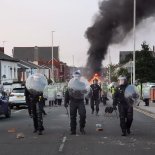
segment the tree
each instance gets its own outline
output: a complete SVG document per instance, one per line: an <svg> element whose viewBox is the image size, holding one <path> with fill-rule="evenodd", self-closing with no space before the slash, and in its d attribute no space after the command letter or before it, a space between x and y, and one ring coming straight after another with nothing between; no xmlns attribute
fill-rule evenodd
<svg viewBox="0 0 155 155"><path fill-rule="evenodd" d="M150 51L149 45L144 41L141 45L142 49L141 51L136 51L136 79L138 79L140 83L151 82L155 82L155 58L152 53L154 52Z"/></svg>
<svg viewBox="0 0 155 155"><path fill-rule="evenodd" d="M127 69L122 67L123 68L120 68L117 72L117 77L121 76L119 75L126 76L127 78L131 75L129 74Z"/></svg>
<svg viewBox="0 0 155 155"><path fill-rule="evenodd" d="M127 69L122 67L118 69L118 66L120 65L115 65L111 64L107 67L109 68L107 73L109 77L109 74L110 76L110 78L112 82L117 82L118 81L118 77L121 75L128 77L130 76ZM109 73L110 71L110 74Z"/></svg>
<svg viewBox="0 0 155 155"><path fill-rule="evenodd" d="M117 80L117 78L116 71L115 71L117 67L117 65L112 64L111 63L108 67L107 75L110 81L111 78L111 82L116 82ZM109 77L110 75L110 79Z"/></svg>

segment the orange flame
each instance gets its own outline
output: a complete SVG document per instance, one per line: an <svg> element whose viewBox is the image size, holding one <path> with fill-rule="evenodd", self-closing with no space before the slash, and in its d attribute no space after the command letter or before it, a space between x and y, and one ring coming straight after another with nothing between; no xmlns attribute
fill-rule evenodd
<svg viewBox="0 0 155 155"><path fill-rule="evenodd" d="M89 83L92 84L95 79L97 79L99 83L100 82L101 82L99 75L97 74L98 73L94 74L93 78L89 80Z"/></svg>

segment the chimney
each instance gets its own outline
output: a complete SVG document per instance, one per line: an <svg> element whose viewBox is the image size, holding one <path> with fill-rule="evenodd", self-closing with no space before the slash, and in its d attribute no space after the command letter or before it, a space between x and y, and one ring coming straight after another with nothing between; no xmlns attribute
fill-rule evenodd
<svg viewBox="0 0 155 155"><path fill-rule="evenodd" d="M4 47L0 47L0 52L4 53Z"/></svg>
<svg viewBox="0 0 155 155"><path fill-rule="evenodd" d="M38 64L38 60L39 62L38 57L38 47L36 45L34 48L34 62L32 63Z"/></svg>

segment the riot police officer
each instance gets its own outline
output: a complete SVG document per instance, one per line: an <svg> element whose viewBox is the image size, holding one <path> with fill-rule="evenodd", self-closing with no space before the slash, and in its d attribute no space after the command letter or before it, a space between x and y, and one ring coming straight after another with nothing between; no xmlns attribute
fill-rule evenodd
<svg viewBox="0 0 155 155"><path fill-rule="evenodd" d="M26 87L30 94L29 96L29 100L31 105L32 111L32 115L34 127L34 133L37 132L38 132L39 135L42 135L42 131L44 130L43 123L43 116L42 118L43 109L45 98L44 99L43 94L44 90L48 83L47 84L47 80L45 76L39 73L35 73L35 74L29 76L26 81Z"/></svg>
<svg viewBox="0 0 155 155"><path fill-rule="evenodd" d="M80 126L80 130L81 134L85 134L85 130L84 130L86 122L86 111L84 101L84 94L80 94L85 90L78 91L76 87L79 87L80 84L84 85L82 84L84 83L80 82L81 75L80 71L76 71L73 76L73 77L70 81L68 85L68 88L65 93L65 102L64 106L67 108L69 104L70 106L70 121L71 131L71 135L76 135L76 129L77 121L76 123L77 112L77 110L80 116L80 122L79 120ZM75 85L73 84L77 82L78 84L73 88L72 89L72 85Z"/></svg>
<svg viewBox="0 0 155 155"><path fill-rule="evenodd" d="M99 110L99 106L101 94L101 88L98 84L98 80L96 79L94 79L93 82L94 83L90 85L92 91L92 95L90 100L91 104L92 114L94 113L94 107L96 104L96 115L98 115Z"/></svg>
<svg viewBox="0 0 155 155"><path fill-rule="evenodd" d="M113 102L113 106L115 110L117 105L118 105L119 114L120 120L120 126L122 130L122 136L126 136L126 134L130 134L131 131L130 130L133 119L133 106L130 105L127 101L124 95L125 91L125 89L126 89L128 85L127 78L124 76L120 76L118 79L119 86L116 88L116 92L114 93Z"/></svg>

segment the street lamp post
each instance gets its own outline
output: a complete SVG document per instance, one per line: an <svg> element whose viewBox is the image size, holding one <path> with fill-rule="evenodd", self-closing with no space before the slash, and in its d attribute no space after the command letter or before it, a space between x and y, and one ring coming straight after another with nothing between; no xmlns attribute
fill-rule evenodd
<svg viewBox="0 0 155 155"><path fill-rule="evenodd" d="M111 64L112 66L111 60L110 49L110 47L108 51L109 57L109 83L111 83Z"/></svg>
<svg viewBox="0 0 155 155"><path fill-rule="evenodd" d="M133 83L133 61L131 59L130 64L131 77L131 86Z"/></svg>
<svg viewBox="0 0 155 155"><path fill-rule="evenodd" d="M133 84L135 84L135 55L136 41L136 0L134 0L134 3L133 16L134 14L133 19L133 42L134 46L133 55Z"/></svg>
<svg viewBox="0 0 155 155"><path fill-rule="evenodd" d="M52 51L52 67L51 76L54 80L54 73L53 60L53 33L56 31L52 31L52 49L51 47Z"/></svg>
<svg viewBox="0 0 155 155"><path fill-rule="evenodd" d="M109 64L109 83L111 83L111 64Z"/></svg>

